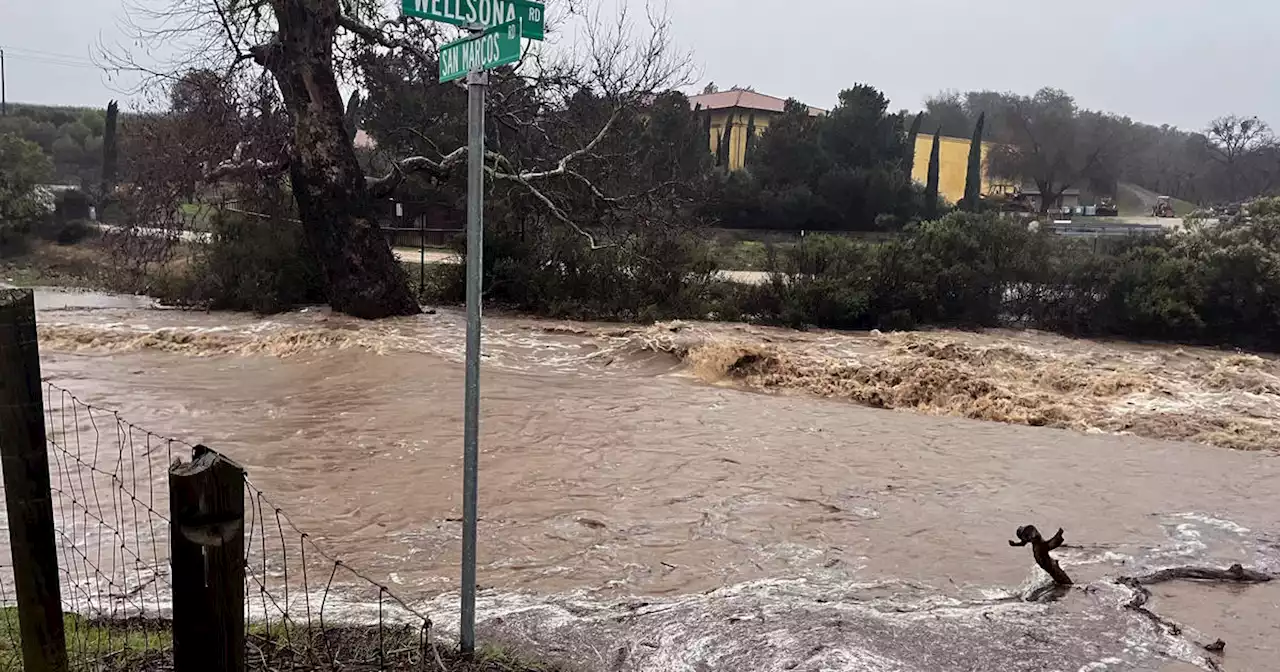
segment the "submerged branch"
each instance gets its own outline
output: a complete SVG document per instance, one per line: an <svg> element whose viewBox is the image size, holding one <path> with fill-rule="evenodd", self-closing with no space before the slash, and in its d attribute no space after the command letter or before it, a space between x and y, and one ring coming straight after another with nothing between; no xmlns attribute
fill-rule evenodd
<svg viewBox="0 0 1280 672"><path fill-rule="evenodd" d="M1067 574L1062 570L1057 561L1050 556L1050 551L1057 549L1064 543L1063 531L1060 527L1056 533L1050 540L1044 540L1038 530L1032 525L1018 527L1016 534L1019 541L1009 541L1009 546L1020 547L1030 544L1032 546L1033 556L1037 565L1052 577L1057 586L1069 586L1074 584Z"/></svg>
<svg viewBox="0 0 1280 672"><path fill-rule="evenodd" d="M1132 590L1132 597L1123 607L1141 615L1152 622L1156 627L1173 636L1181 636L1184 630L1178 623L1157 614L1146 606L1152 595L1146 586L1171 581L1184 580L1202 582L1252 584L1269 582L1274 578L1271 574L1246 569L1239 563L1225 569L1185 566L1168 568L1136 576L1118 578L1115 582ZM1202 648L1211 653L1221 653L1227 644L1219 638L1210 644L1198 644ZM1217 662L1207 657L1204 661L1208 669L1219 669Z"/></svg>

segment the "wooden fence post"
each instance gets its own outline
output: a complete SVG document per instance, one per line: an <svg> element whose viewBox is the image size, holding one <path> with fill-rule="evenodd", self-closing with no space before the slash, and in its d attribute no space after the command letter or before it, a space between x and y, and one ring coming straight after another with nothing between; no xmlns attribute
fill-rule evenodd
<svg viewBox="0 0 1280 672"><path fill-rule="evenodd" d="M172 564L174 669L184 672L241 672L245 669L244 512L245 472L239 464L203 446L196 446L190 463L173 465L169 471L171 560Z"/></svg>
<svg viewBox="0 0 1280 672"><path fill-rule="evenodd" d="M57 555L37 337L34 298L30 290L0 290L0 465L2 469L9 528L9 538L18 605L24 669L30 672L65 672L68 668Z"/></svg>

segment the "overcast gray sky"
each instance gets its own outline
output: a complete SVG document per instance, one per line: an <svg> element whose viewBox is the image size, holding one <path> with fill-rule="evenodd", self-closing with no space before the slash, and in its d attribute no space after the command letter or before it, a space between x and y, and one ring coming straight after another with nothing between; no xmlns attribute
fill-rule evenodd
<svg viewBox="0 0 1280 672"><path fill-rule="evenodd" d="M925 97L944 89L993 89L1030 93L1045 85L1071 92L1083 106L1124 114L1142 121L1200 130L1212 118L1226 113L1257 114L1280 128L1280 69L1274 67L1280 28L1280 2L1270 0L896 0L670 0L670 12L678 41L693 51L703 77L721 86L750 85L763 93L801 99L812 105L830 107L840 89L861 81L884 89L896 108L919 109ZM119 0L0 0L0 44L7 49L8 100L60 104L102 105L117 93L89 60L100 37L110 43L122 39L116 25L124 10Z"/></svg>

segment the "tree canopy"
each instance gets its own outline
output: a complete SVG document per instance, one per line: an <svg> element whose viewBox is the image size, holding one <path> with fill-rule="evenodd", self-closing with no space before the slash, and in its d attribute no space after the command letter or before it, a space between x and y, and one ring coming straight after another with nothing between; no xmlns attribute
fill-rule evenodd
<svg viewBox="0 0 1280 672"><path fill-rule="evenodd" d="M46 180L84 187L97 186L101 172L103 140L105 129L105 111L100 109L46 106L10 103L8 116L0 117L0 134L12 134L37 145L52 162L52 172Z"/></svg>
<svg viewBox="0 0 1280 672"><path fill-rule="evenodd" d="M24 139L12 133L0 133L0 227L11 225L37 215L45 206L40 199L35 187L50 180L54 172L53 165L38 144Z"/></svg>
<svg viewBox="0 0 1280 672"><path fill-rule="evenodd" d="M904 172L907 133L902 115L888 112L889 102L882 92L868 85L857 85L840 93L838 105L826 115L813 115L808 106L794 100L787 101L782 116L775 118L754 147L746 172L723 178L707 210L728 227L823 230L876 230L900 225L918 216L922 202L921 191Z"/></svg>

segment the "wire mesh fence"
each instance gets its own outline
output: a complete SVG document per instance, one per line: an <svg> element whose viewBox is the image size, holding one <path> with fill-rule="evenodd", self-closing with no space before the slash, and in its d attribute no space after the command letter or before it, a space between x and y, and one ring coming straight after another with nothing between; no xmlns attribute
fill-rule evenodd
<svg viewBox="0 0 1280 672"><path fill-rule="evenodd" d="M171 619L173 588L170 548L171 521L168 487L169 468L178 460L189 460L197 446L138 427L114 412L85 402L64 388L45 383L43 401L61 595L70 668L122 670L172 669ZM431 642L430 619L375 580L327 552L293 522L285 510L245 476L244 527L245 662L248 669L297 670L303 669L392 670L445 666ZM13 572L7 550L0 559L0 670L23 669Z"/></svg>

